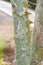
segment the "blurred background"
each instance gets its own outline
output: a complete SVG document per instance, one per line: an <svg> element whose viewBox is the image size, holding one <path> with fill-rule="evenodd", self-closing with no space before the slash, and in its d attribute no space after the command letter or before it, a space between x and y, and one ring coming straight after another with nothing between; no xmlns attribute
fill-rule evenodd
<svg viewBox="0 0 43 65"><path fill-rule="evenodd" d="M38 0L29 0L29 4L30 4L32 9L35 9L36 7L36 1ZM10 0L3 0L6 1L10 2Z"/></svg>

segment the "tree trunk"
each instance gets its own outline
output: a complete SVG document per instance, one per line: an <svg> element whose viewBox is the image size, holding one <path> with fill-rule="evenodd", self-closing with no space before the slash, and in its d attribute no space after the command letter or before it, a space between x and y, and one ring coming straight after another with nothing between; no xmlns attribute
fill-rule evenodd
<svg viewBox="0 0 43 65"><path fill-rule="evenodd" d="M31 42L31 36L30 33L31 35L30 30L30 23L31 23L28 17L29 13L30 14L27 9L28 9L29 5L28 4L28 0L11 0L13 11L14 24L15 32L15 37L16 49L16 53L17 65L29 65L30 61L30 56Z"/></svg>
<svg viewBox="0 0 43 65"><path fill-rule="evenodd" d="M32 54L31 52L32 56L31 54L31 60L30 65L43 65L43 0L37 0L37 2L36 13L34 26L33 38L33 42L32 46L33 44L32 49Z"/></svg>

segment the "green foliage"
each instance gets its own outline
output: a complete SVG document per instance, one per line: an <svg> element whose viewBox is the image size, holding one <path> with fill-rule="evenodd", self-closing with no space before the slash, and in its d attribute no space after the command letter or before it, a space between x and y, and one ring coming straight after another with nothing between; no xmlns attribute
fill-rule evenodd
<svg viewBox="0 0 43 65"><path fill-rule="evenodd" d="M1 58L5 55L4 50L7 46L7 45L3 37L1 35L0 38L0 58Z"/></svg>
<svg viewBox="0 0 43 65"><path fill-rule="evenodd" d="M0 50L4 49L7 45L3 37L1 35L0 37Z"/></svg>
<svg viewBox="0 0 43 65"><path fill-rule="evenodd" d="M10 2L10 0L3 0L6 1Z"/></svg>
<svg viewBox="0 0 43 65"><path fill-rule="evenodd" d="M0 58L2 58L6 55L5 54L3 50L0 50Z"/></svg>

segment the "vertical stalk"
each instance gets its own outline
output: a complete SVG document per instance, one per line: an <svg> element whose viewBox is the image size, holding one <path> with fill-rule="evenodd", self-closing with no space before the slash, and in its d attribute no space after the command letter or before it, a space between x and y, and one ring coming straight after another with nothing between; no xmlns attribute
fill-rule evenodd
<svg viewBox="0 0 43 65"><path fill-rule="evenodd" d="M30 55L31 43L30 45L31 41L30 28L30 23L31 23L28 17L30 13L28 11L28 6L29 8L28 1L29 0L11 0L13 11L14 25L15 31L15 35L16 41L15 39L16 47L16 53L17 65L29 65L30 59L29 61Z"/></svg>
<svg viewBox="0 0 43 65"><path fill-rule="evenodd" d="M32 50L31 55L32 53L30 65L43 65L43 0L37 0L36 13L35 19L34 28L33 39Z"/></svg>

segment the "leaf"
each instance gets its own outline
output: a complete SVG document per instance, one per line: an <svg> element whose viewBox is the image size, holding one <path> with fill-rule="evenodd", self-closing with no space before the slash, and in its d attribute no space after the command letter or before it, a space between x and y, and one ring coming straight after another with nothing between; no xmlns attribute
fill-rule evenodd
<svg viewBox="0 0 43 65"><path fill-rule="evenodd" d="M0 49L4 49L7 45L3 37L1 35L0 37Z"/></svg>
<svg viewBox="0 0 43 65"><path fill-rule="evenodd" d="M32 14L30 12L26 11L25 14L26 16Z"/></svg>
<svg viewBox="0 0 43 65"><path fill-rule="evenodd" d="M1 59L4 55L5 57L5 54L3 50L0 50L0 57Z"/></svg>
<svg viewBox="0 0 43 65"><path fill-rule="evenodd" d="M26 23L27 25L28 26L33 23L33 22L29 20L28 19Z"/></svg>

